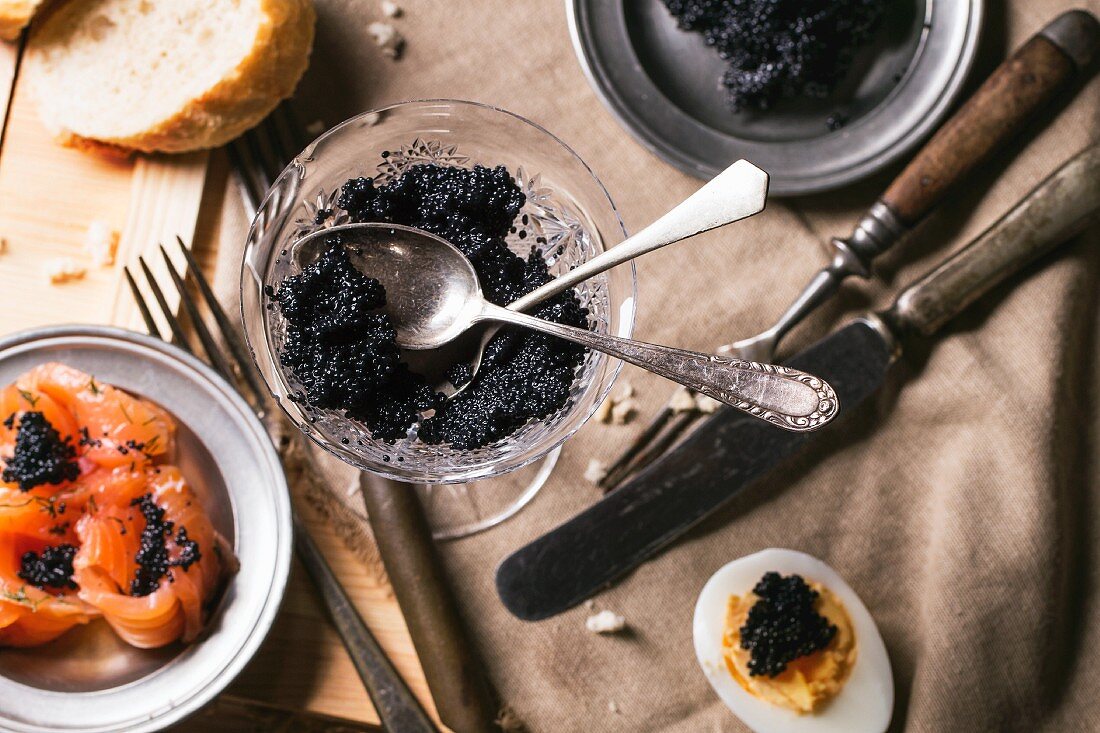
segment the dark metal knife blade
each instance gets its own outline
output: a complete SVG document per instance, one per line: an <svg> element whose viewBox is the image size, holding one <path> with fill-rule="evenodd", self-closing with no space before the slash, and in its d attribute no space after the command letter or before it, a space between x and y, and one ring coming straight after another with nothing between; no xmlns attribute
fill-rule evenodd
<svg viewBox="0 0 1100 733"><path fill-rule="evenodd" d="M522 620L537 620L553 616L584 601L661 550L750 485L773 470L819 434L791 433L742 417L733 410L722 410L709 418L669 454L587 510L507 557L497 569L497 591L505 607ZM975 240L903 292L885 313L865 315L789 360L789 365L821 376L836 389L841 407L838 424L876 391L899 352L897 337L904 334L930 335L992 287L1085 227L1100 210L1100 146L1092 146L1070 160ZM819 432L838 429L835 424Z"/></svg>

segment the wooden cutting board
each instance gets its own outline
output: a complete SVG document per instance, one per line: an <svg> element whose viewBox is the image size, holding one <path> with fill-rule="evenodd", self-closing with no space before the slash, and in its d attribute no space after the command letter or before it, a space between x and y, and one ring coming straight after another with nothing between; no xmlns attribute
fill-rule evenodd
<svg viewBox="0 0 1100 733"><path fill-rule="evenodd" d="M125 288L121 267L94 267L84 250L84 239L90 223L100 220L121 234L117 263L133 263L142 255L162 278L164 266L156 244L171 241L177 235L189 242L194 234L209 156L206 152L173 157L141 157L115 161L58 146L38 121L27 85L16 82L11 96L0 155L0 236L7 240L6 252L0 255L0 310L4 332L50 324L72 322L111 324L137 328L142 325L132 298ZM45 273L46 263L57 258L68 258L88 269L84 279L51 287ZM15 65L16 46L2 43L2 59L0 65L1 103L8 94Z"/></svg>
<svg viewBox="0 0 1100 733"><path fill-rule="evenodd" d="M22 329L61 323L110 324L144 330L123 277L122 265L134 266L141 255L154 268L160 282L167 282L157 242L171 242L177 235L190 244L200 215L204 185L225 180L224 156L200 154L110 160L58 146L38 122L29 90L16 78L18 45L0 43L0 222L0 234L7 242L7 251L0 255L0 336ZM222 700L180 730L226 731L247 730L377 730L378 718L351 663L301 567L295 566L283 609L267 642ZM383 648L434 718L435 713L418 659L391 590L346 547L327 522L301 501L295 501L307 525ZM92 221L103 221L122 233L116 266L94 268L83 251L84 234ZM43 262L53 257L68 257L88 267L84 280L51 286L43 272ZM216 259L209 243L199 243L194 253L204 268ZM329 716L361 724L353 727L310 715Z"/></svg>

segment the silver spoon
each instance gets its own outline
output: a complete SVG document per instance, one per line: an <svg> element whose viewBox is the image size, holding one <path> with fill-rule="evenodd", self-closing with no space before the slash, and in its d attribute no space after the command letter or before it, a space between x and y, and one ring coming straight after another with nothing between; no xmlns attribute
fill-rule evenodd
<svg viewBox="0 0 1100 733"><path fill-rule="evenodd" d="M508 305L508 311L524 312L588 279L642 255L716 228L755 215L765 209L769 178L765 171L743 159L735 162L670 211L643 229L595 257L539 287ZM435 378L436 388L451 397L471 383L479 368L486 347L499 327L489 327L469 333L453 342L448 354L457 358L445 360L455 364L460 360L469 364L471 378L457 389L441 376Z"/></svg>
<svg viewBox="0 0 1100 733"><path fill-rule="evenodd" d="M364 273L379 280L386 290L386 309L396 331L398 345L409 352L436 350L453 342L477 323L495 322L524 327L566 339L639 366L788 430L803 431L819 428L835 416L839 405L832 387L817 377L786 367L747 362L620 338L551 322L490 303L483 296L475 269L461 251L440 237L413 228L388 224L371 223L338 226L311 234L298 243L299 248L324 241L326 236L339 232L354 264Z"/></svg>

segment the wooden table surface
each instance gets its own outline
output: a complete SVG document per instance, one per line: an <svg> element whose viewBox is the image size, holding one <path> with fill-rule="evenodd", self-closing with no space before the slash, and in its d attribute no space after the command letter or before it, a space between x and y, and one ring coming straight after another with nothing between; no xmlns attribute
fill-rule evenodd
<svg viewBox="0 0 1100 733"><path fill-rule="evenodd" d="M121 267L152 251L155 241L179 233L189 242L198 218L211 215L201 194L203 184L223 188L228 171L223 154L215 152L208 170L206 155L124 161L107 161L57 146L37 121L29 95L15 80L19 45L0 43L0 115L4 135L0 140L0 236L8 241L8 252L0 255L0 336L26 328L64 322L108 323L133 327L138 325L122 280ZM377 730L378 718L351 663L302 569L295 563L286 600L268 640L251 663L217 703L178 730L228 731L247 730ZM390 587L367 570L330 527L300 496L294 501L325 555L385 651L434 717L434 711L416 654ZM50 285L42 272L42 259L66 255L80 261L83 234L92 220L102 220L125 232L118 264L111 268L90 268L84 281L58 286ZM195 252L203 268L211 267L216 255L209 243L199 243Z"/></svg>

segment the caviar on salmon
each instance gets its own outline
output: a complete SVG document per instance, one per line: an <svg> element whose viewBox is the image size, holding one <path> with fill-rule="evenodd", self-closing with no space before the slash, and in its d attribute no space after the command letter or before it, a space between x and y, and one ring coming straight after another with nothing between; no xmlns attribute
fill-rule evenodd
<svg viewBox="0 0 1100 733"><path fill-rule="evenodd" d="M701 33L707 45L714 48L728 66L722 80L731 108L736 111L746 108L768 109L781 99L799 97L825 97L847 73L857 50L870 42L891 0L663 0L681 29Z"/></svg>
<svg viewBox="0 0 1100 733"><path fill-rule="evenodd" d="M19 416L13 455L5 458L5 466L0 477L5 482L14 483L24 492L45 484L55 485L76 479L79 473L75 449L50 423L42 412L28 411ZM9 429L15 428L16 416L11 414L5 421L5 426Z"/></svg>
<svg viewBox="0 0 1100 733"><path fill-rule="evenodd" d="M330 250L300 274L286 279L274 295L288 325L280 358L305 388L304 400L317 408L339 410L367 425L374 437L391 440L403 437L419 422L418 438L430 444L446 444L458 450L475 449L505 437L532 419L543 419L566 405L577 368L585 356L585 348L531 331L503 329L489 342L478 374L463 392L446 402L400 360L392 324L379 310L386 300L380 283L355 269L337 235L329 238ZM515 254L506 243L510 232L524 226L520 213L527 199L504 166L461 168L420 163L385 185L368 178L347 180L336 203L356 222L396 223L428 231L454 243L473 264L486 298L502 307L552 279L546 262L533 247L527 258ZM550 299L533 312L537 317L588 329L588 312L571 289ZM456 364L446 373L460 385L470 380L468 370Z"/></svg>
<svg viewBox="0 0 1100 733"><path fill-rule="evenodd" d="M23 554L18 573L19 578L42 590L49 588L74 590L78 587L72 579L74 569L72 563L78 549L73 545L66 543L43 548L41 552L29 551Z"/></svg>
<svg viewBox="0 0 1100 733"><path fill-rule="evenodd" d="M197 542L189 538L185 527L180 527L174 539L181 552L176 559L170 558L168 542L175 527L174 523L165 517L166 511L157 504L152 494L146 494L131 501L131 506L138 507L146 522L141 534L140 545L135 557L137 568L129 590L131 596L147 596L154 592L172 567L179 567L185 571L194 563L201 559L201 550Z"/></svg>
<svg viewBox="0 0 1100 733"><path fill-rule="evenodd" d="M752 676L763 675L774 677L782 673L790 662L826 647L837 633L837 627L816 611L815 605L819 594L808 586L800 575L781 576L778 572L767 572L753 588L753 593L759 598L750 609L746 621L739 631L741 647L750 652L749 671Z"/></svg>
<svg viewBox="0 0 1100 733"><path fill-rule="evenodd" d="M0 434L0 466L6 474L0 485L0 647L32 647L49 642L76 627L101 616L124 641L138 648L152 648L198 638L227 575L235 568L231 547L219 537L202 500L170 460L175 452L176 423L162 408L66 365L52 362L38 365L0 389Z"/></svg>

